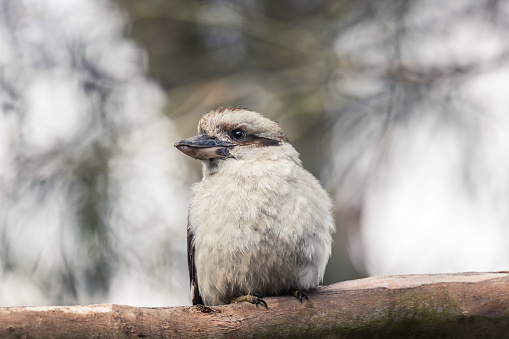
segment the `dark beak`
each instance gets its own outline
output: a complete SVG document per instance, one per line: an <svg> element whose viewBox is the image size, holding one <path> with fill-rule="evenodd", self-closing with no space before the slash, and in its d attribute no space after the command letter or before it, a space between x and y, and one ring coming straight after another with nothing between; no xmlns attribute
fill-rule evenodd
<svg viewBox="0 0 509 339"><path fill-rule="evenodd" d="M176 142L174 146L181 151L187 155L196 159L203 160L215 158L225 158L229 156L229 150L238 144L222 141L216 138L212 138L205 134L193 137Z"/></svg>

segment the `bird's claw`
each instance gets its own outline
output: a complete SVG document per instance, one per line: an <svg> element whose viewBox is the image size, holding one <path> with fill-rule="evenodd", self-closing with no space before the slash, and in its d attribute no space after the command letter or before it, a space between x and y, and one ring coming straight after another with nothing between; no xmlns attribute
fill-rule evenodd
<svg viewBox="0 0 509 339"><path fill-rule="evenodd" d="M255 305L256 305L257 308L259 304L263 305L267 310L268 308L267 304L261 295L257 294L249 295L250 294L238 297L231 301L231 303L244 302L248 302Z"/></svg>
<svg viewBox="0 0 509 339"><path fill-rule="evenodd" d="M293 289L292 291L292 295L300 300L301 304L303 301L303 297L307 299L305 300L309 300L309 299L306 292L304 291L297 290Z"/></svg>
<svg viewBox="0 0 509 339"><path fill-rule="evenodd" d="M261 295L255 294L253 300L257 308L258 306L258 304L262 304L267 310L268 308L267 304L266 302Z"/></svg>

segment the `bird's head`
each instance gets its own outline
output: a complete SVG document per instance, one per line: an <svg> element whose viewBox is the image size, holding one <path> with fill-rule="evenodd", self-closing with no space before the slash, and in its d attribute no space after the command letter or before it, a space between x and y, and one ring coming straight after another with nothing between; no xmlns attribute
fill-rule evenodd
<svg viewBox="0 0 509 339"><path fill-rule="evenodd" d="M278 123L258 113L241 108L220 108L202 116L198 126L198 136L179 141L174 145L182 152L196 159L212 162L218 160L236 159L241 160L254 160L264 158L270 158L277 155L284 155L285 151L280 148L288 148L297 154L290 145L287 138Z"/></svg>

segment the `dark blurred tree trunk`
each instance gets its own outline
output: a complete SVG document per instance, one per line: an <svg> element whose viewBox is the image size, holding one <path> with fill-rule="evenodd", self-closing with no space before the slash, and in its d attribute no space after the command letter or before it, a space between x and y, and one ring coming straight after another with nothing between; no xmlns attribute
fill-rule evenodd
<svg viewBox="0 0 509 339"><path fill-rule="evenodd" d="M350 337L507 337L509 330L509 272L493 273L469 273L426 275L383 276L345 282L322 287L309 295L309 300L302 303L292 297L265 298L270 308L256 307L250 304L240 304L211 307L142 308L116 305L101 305L58 307L21 307L0 309L0 338L27 337L113 337L117 338L146 337L269 337L273 338Z"/></svg>

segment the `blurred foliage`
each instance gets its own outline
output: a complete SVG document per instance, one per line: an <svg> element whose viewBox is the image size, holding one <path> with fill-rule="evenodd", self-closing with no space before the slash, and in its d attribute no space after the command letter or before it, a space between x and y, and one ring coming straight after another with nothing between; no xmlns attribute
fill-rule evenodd
<svg viewBox="0 0 509 339"><path fill-rule="evenodd" d="M0 204L0 306L111 303L142 305L181 305L189 302L185 248L187 192L187 168L170 147L176 137L173 124L163 113L164 95L158 86L144 75L145 53L125 35L126 20L110 1L77 0L73 2L0 0Z"/></svg>

